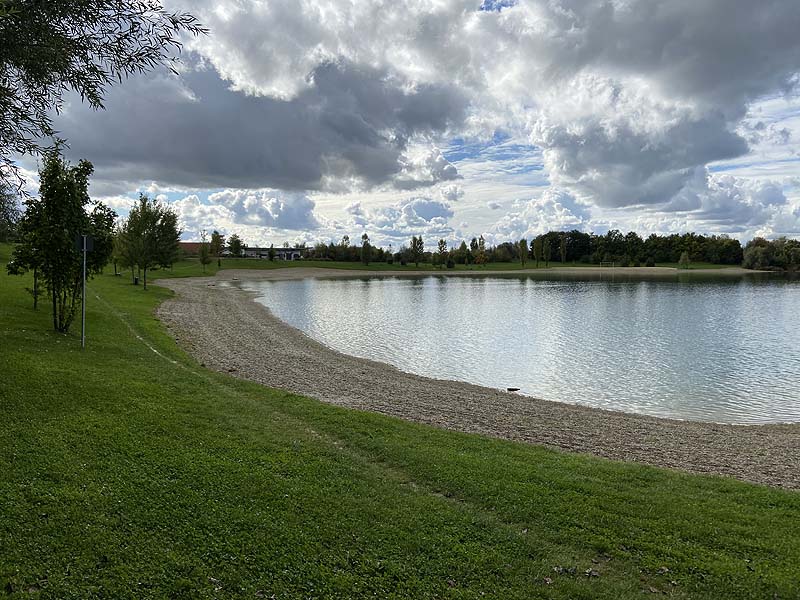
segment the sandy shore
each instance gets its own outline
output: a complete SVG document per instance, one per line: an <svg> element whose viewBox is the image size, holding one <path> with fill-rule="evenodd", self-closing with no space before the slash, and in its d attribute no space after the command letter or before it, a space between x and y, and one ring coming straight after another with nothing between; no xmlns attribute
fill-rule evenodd
<svg viewBox="0 0 800 600"><path fill-rule="evenodd" d="M209 368L342 406L377 412L448 429L549 446L560 449L700 473L726 475L753 482L800 490L800 425L737 426L669 420L539 400L507 392L459 382L432 379L405 373L385 364L343 355L318 343L273 316L247 292L225 282L244 279L281 280L308 277L359 277L382 274L375 272L290 268L269 271L231 270L220 272L216 277L162 280L157 283L175 291L177 295L160 306L156 314L167 326L181 346ZM575 273L575 269L562 269L566 273Z"/></svg>

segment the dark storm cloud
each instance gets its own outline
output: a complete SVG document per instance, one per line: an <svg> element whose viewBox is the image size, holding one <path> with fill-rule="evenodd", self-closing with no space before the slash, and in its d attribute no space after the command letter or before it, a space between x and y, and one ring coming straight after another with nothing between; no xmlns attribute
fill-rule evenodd
<svg viewBox="0 0 800 600"><path fill-rule="evenodd" d="M391 78L386 72L340 63L324 63L311 74L309 87L289 101L232 92L213 70L189 71L182 82L164 76L133 79L110 93L106 111L93 112L76 103L57 123L63 135L70 141L70 156L88 158L97 166L99 178L131 181L148 180L195 188L250 188L273 187L294 190L323 189L343 180L369 187L389 182L404 169L403 153L411 136L436 134L462 123L467 105L462 95L448 85L419 85L410 89L404 81ZM419 184L436 183L436 177Z"/></svg>

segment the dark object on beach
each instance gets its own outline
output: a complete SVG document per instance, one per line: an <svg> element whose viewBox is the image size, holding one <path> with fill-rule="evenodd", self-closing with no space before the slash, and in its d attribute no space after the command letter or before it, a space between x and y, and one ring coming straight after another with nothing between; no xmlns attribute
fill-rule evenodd
<svg viewBox="0 0 800 600"><path fill-rule="evenodd" d="M508 392L515 392L520 390L520 388L514 387L508 387L506 388Z"/></svg>

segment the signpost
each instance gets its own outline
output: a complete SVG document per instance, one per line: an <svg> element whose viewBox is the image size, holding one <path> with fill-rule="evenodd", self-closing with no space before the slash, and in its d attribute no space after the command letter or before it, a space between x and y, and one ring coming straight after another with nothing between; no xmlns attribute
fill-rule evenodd
<svg viewBox="0 0 800 600"><path fill-rule="evenodd" d="M87 258L87 253L93 251L93 236L85 235L75 235L75 245L78 250L82 252L82 294L81 317L81 348L85 350L86 318L86 280Z"/></svg>

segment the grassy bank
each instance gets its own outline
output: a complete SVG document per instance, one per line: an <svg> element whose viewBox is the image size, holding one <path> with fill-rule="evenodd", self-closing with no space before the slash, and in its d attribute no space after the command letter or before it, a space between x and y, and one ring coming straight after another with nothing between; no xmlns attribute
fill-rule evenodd
<svg viewBox="0 0 800 600"><path fill-rule="evenodd" d="M221 269L249 269L262 270L303 267L310 268L328 268L367 271L392 271L400 273L404 272L429 271L433 273L445 273L454 271L486 272L523 270L522 265L518 262L489 263L481 266L471 265L455 265L454 269L447 269L427 263L401 265L374 262L367 265L355 262L312 260L287 261L259 259L224 258L221 262ZM148 279L153 280L162 277L187 277L209 275L214 275L219 269L216 259L204 269L197 258L189 257L177 262L172 268L156 270L148 273ZM692 263L688 270L710 269L721 270L735 267L710 263ZM610 271L612 268L586 263L566 263L563 267L595 268L599 271ZM545 273L547 269L542 262L537 269L534 262L526 262L525 270L538 269ZM677 268L677 263L663 263L656 266L663 267ZM548 268L562 268L561 263L551 262ZM625 273L625 267L614 267L615 271Z"/></svg>
<svg viewBox="0 0 800 600"><path fill-rule="evenodd" d="M0 589L14 597L89 598L197 597L288 598L326 597L471 598L637 598L662 593L672 597L723 598L794 598L800 588L800 494L715 478L688 475L438 430L386 417L341 409L207 371L177 348L152 315L153 308L170 293L156 286L145 291L109 274L90 282L88 349L81 353L76 333L66 337L50 334L48 306L32 312L27 278L2 275L0 283ZM0 264L4 264L9 248L0 246Z"/></svg>

